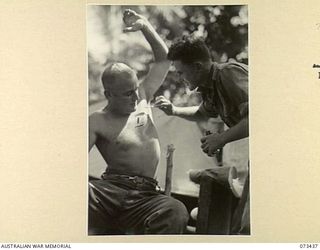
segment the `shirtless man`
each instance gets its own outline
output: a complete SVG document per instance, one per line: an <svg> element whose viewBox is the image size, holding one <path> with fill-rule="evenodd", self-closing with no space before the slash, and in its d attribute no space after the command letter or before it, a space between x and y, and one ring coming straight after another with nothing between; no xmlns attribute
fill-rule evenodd
<svg viewBox="0 0 320 250"><path fill-rule="evenodd" d="M105 91L105 95L108 100L108 104L103 110L93 113L89 118L89 151L95 144L108 166L101 180L91 181L89 185L89 234L107 234L106 230L110 232L110 224L115 224L125 234L179 234L184 232L188 219L188 214L184 205L179 201L160 193L157 189L157 181L153 180L160 156L160 148L158 135L153 123L150 105L153 95L162 83L171 63L166 59L167 53L167 47L148 21L142 16L131 10L125 10L123 19L126 25L125 32L141 31L153 50L155 61L146 78L139 84L135 72L128 66L122 63L114 63L107 66L102 75L102 81Z"/></svg>

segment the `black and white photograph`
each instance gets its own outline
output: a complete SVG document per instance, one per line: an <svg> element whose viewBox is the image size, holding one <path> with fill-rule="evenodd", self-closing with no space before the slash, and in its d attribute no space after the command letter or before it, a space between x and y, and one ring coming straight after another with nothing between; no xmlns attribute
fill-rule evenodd
<svg viewBox="0 0 320 250"><path fill-rule="evenodd" d="M189 6L185 5L159 6L87 5L88 103L89 107L88 128L89 157L88 166L88 235L140 235L149 234L168 235L193 234L214 235L250 235L252 226L250 220L249 135L248 67L249 63L248 32L248 5L213 5Z"/></svg>
<svg viewBox="0 0 320 250"><path fill-rule="evenodd" d="M1 0L0 5L0 81L1 85L0 98L1 119L0 128L0 190L1 198L0 221L0 246L5 249L38 248L98 249L113 248L161 249L172 246L185 249L210 249L249 248L272 243L272 248L289 249L319 248L320 172L320 116L319 107L320 85L320 0L284 0L163 1L62 0Z"/></svg>

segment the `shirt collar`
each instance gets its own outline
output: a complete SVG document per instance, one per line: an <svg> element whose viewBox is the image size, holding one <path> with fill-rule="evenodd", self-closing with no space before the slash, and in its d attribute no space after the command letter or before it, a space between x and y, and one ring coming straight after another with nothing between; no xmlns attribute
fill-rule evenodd
<svg viewBox="0 0 320 250"><path fill-rule="evenodd" d="M210 71L208 75L207 79L204 85L199 87L200 91L202 89L213 89L214 85L213 87L213 82L212 80L214 79L216 70L217 68L217 63L213 62L213 64L211 66Z"/></svg>

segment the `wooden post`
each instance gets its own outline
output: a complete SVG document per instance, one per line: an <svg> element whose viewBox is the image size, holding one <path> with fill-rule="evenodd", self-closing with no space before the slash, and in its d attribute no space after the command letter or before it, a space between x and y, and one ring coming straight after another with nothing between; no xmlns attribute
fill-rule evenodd
<svg viewBox="0 0 320 250"><path fill-rule="evenodd" d="M167 147L167 158L166 156L167 162L166 171L165 188L165 194L169 196L170 196L171 192L172 181L172 177L173 159L173 153L175 149L173 144L169 144Z"/></svg>

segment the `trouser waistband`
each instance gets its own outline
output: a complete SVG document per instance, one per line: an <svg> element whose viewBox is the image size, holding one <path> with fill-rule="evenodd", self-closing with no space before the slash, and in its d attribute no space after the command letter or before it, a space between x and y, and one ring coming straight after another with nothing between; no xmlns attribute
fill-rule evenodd
<svg viewBox="0 0 320 250"><path fill-rule="evenodd" d="M101 178L105 180L111 178L117 178L130 181L131 182L135 184L150 184L156 187L158 186L158 182L155 179L148 177L136 175L128 175L112 173L111 173L107 171L102 174Z"/></svg>

